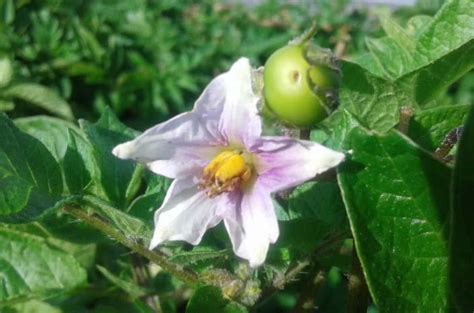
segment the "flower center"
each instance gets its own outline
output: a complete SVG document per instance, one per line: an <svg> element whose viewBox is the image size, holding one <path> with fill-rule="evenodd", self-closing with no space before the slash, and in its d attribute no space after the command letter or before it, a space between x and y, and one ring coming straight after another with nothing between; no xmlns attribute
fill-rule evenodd
<svg viewBox="0 0 474 313"><path fill-rule="evenodd" d="M244 157L243 151L235 150L233 151L224 151L219 154L204 168L202 177L198 187L203 190L207 190L206 194L212 198L225 192L233 191L249 182L252 176L253 171L252 166L248 163Z"/></svg>

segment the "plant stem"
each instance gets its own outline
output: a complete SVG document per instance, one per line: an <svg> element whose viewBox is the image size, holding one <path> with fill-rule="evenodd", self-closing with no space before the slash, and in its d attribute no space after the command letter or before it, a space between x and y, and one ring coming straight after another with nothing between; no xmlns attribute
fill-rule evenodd
<svg viewBox="0 0 474 313"><path fill-rule="evenodd" d="M158 265L164 270L172 274L185 283L192 285L198 283L198 276L194 273L168 261L165 255L159 252L150 250L136 242L130 239L125 235L101 219L93 215L91 215L74 205L67 205L62 208L65 212L93 227L140 255Z"/></svg>
<svg viewBox="0 0 474 313"><path fill-rule="evenodd" d="M326 276L325 272L321 270L316 272L313 268L311 277L306 284L304 289L293 312L294 313L305 313L314 312L317 294L326 281Z"/></svg>
<svg viewBox="0 0 474 313"><path fill-rule="evenodd" d="M309 129L301 129L300 132L300 139L305 140L310 140L311 130Z"/></svg>
<svg viewBox="0 0 474 313"><path fill-rule="evenodd" d="M403 134L407 134L412 116L414 115L414 109L408 106L403 106L400 110L400 118L398 126L398 130Z"/></svg>
<svg viewBox="0 0 474 313"><path fill-rule="evenodd" d="M346 237L346 233L342 232L339 232L334 234L324 242L316 248L313 254L298 262L292 267L288 270L284 276L276 279L271 286L264 290L263 291L260 297L259 303L256 305L259 306L264 303L274 294L285 287L289 283L295 280L298 275L302 274L303 270L310 266L312 261L322 255L329 250L330 250L340 243Z"/></svg>
<svg viewBox="0 0 474 313"><path fill-rule="evenodd" d="M365 280L360 262L355 248L354 246L352 256L352 270L349 276L348 291L348 313L367 313L369 295L368 288Z"/></svg>

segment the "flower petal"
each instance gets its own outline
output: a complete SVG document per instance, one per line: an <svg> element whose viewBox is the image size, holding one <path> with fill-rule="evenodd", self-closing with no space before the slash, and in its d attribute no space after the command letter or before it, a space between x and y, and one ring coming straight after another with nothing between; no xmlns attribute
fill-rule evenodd
<svg viewBox="0 0 474 313"><path fill-rule="evenodd" d="M274 243L277 239L279 235L278 225L270 194L257 180L251 191L242 195L240 206L235 210L227 211L224 219L226 228L230 236L235 254L248 260L251 267L256 267L261 265L265 260L270 243Z"/></svg>
<svg viewBox="0 0 474 313"><path fill-rule="evenodd" d="M172 178L181 178L194 175L204 167L218 152L216 147L227 145L229 136L236 133L242 129L249 129L247 122L249 113L254 117L252 123L255 135L259 136L261 127L256 107L257 97L252 94L250 76L250 66L248 60L242 58L232 66L231 70L214 78L201 95L196 102L193 111L179 115L146 131L134 140L120 145L114 148L113 152L117 157L125 159L133 159L147 164L155 173ZM227 123L223 122L222 114L226 109ZM233 117L237 122L244 121L245 126L234 124ZM226 130L224 137L220 131L222 127Z"/></svg>
<svg viewBox="0 0 474 313"><path fill-rule="evenodd" d="M222 219L220 197L210 198L203 192L198 190L194 181L191 178L182 180L175 180L170 187L162 205L155 214L155 230L150 245L151 250L164 241L169 240L183 240L194 245L198 244L201 240L206 230L218 224Z"/></svg>
<svg viewBox="0 0 474 313"><path fill-rule="evenodd" d="M330 149L314 142L302 140L297 140L281 137L262 137L256 145L252 147L252 151L257 157L257 171L262 182L272 193L296 186L331 168L336 166L344 160L344 154Z"/></svg>
<svg viewBox="0 0 474 313"><path fill-rule="evenodd" d="M255 95L252 89L252 80L251 67L248 59L242 58L235 62L228 73L226 81L226 97L221 118L219 125L220 130L230 144L237 144L247 146L256 138L260 136L262 127L261 123L261 119L258 113L257 104L259 97Z"/></svg>
<svg viewBox="0 0 474 313"><path fill-rule="evenodd" d="M173 178L180 178L193 175L209 162L218 150L219 141L208 131L205 124L200 122L199 117L192 113L183 113L146 131L135 139L117 146L113 150L113 154L122 159L131 159L145 163L149 166L151 170L158 174Z"/></svg>

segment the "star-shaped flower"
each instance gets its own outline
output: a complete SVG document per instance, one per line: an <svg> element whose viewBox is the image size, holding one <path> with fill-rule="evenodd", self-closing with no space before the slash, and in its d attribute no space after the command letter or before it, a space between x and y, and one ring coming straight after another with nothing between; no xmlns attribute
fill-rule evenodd
<svg viewBox="0 0 474 313"><path fill-rule="evenodd" d="M179 115L146 131L136 139L117 146L112 152L119 158L130 159L145 163L152 172L174 179L161 206L155 214L155 230L150 245L150 250L167 240L183 240L195 245L200 242L206 230L215 226L223 220L236 255L248 260L252 268L264 263L270 243L274 243L280 234L270 194L296 186L337 165L344 159L344 155L313 142L282 137L262 137L262 124L257 107L259 96L252 91L252 70L248 60L242 57L225 73L214 78L196 102L193 110Z"/></svg>

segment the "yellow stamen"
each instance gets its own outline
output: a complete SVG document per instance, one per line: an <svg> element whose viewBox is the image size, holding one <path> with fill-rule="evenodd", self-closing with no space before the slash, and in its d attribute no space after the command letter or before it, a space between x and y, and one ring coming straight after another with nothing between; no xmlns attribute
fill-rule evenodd
<svg viewBox="0 0 474 313"><path fill-rule="evenodd" d="M204 168L202 180L199 185L200 189L207 189L207 195L210 197L214 197L222 193L232 191L240 187L251 179L252 175L252 168L245 159L241 151L224 151L219 154Z"/></svg>

